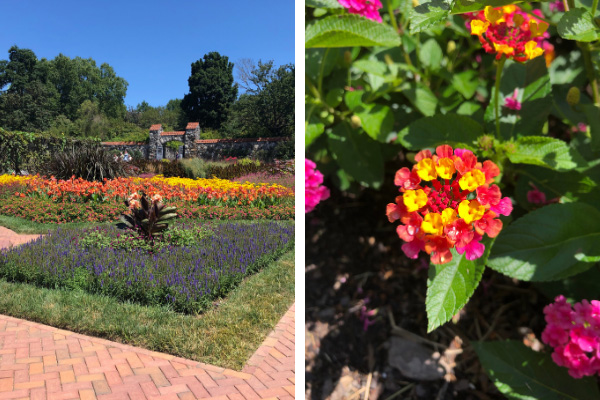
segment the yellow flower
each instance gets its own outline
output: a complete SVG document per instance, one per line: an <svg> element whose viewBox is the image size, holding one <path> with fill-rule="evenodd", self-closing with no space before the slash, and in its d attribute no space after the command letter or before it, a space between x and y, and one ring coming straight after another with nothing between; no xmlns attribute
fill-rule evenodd
<svg viewBox="0 0 600 400"><path fill-rule="evenodd" d="M427 202L427 196L423 190L419 189L417 190L408 190L404 193L403 197L403 201L406 207L408 212L412 212L416 211L424 206Z"/></svg>
<svg viewBox="0 0 600 400"><path fill-rule="evenodd" d="M494 24L492 23L502 22L504 19L503 9L495 9L491 6L486 6L484 10L485 19L491 23Z"/></svg>
<svg viewBox="0 0 600 400"><path fill-rule="evenodd" d="M534 41L530 41L525 44L525 53L528 59L530 60L543 54L544 52L542 48L537 47L537 43Z"/></svg>
<svg viewBox="0 0 600 400"><path fill-rule="evenodd" d="M534 20L530 20L529 24L532 37L537 37L543 35L546 30L548 29L549 25L548 23L541 21L538 22Z"/></svg>
<svg viewBox="0 0 600 400"><path fill-rule="evenodd" d="M458 207L459 216L465 221L465 223L469 224L482 218L485 212L485 207L481 205L477 200L463 200Z"/></svg>
<svg viewBox="0 0 600 400"><path fill-rule="evenodd" d="M422 230L426 233L434 235L442 235L444 227L441 214L435 213L429 213L425 216L421 226Z"/></svg>
<svg viewBox="0 0 600 400"><path fill-rule="evenodd" d="M458 219L457 213L454 209L450 208L447 208L442 211L442 216L441 214L443 225L446 226Z"/></svg>
<svg viewBox="0 0 600 400"><path fill-rule="evenodd" d="M473 169L461 177L459 181L459 184L462 190L467 190L471 192L477 189L477 187L484 185L486 181L485 174L481 170L477 169Z"/></svg>
<svg viewBox="0 0 600 400"><path fill-rule="evenodd" d="M500 44L493 42L495 50L499 53L504 54L507 56L511 56L514 55L514 48L510 46L504 44Z"/></svg>
<svg viewBox="0 0 600 400"><path fill-rule="evenodd" d="M456 171L453 160L449 158L442 158L438 160L438 164L436 167L436 171L439 176L444 179L451 179L453 175Z"/></svg>
<svg viewBox="0 0 600 400"><path fill-rule="evenodd" d="M422 180L429 181L436 179L437 175L434 161L430 158L425 158L420 161L417 165L417 174Z"/></svg>
<svg viewBox="0 0 600 400"><path fill-rule="evenodd" d="M471 34L474 35L480 36L487 31L488 28L490 24L489 22L485 22L480 20L475 20L475 19L471 21Z"/></svg>

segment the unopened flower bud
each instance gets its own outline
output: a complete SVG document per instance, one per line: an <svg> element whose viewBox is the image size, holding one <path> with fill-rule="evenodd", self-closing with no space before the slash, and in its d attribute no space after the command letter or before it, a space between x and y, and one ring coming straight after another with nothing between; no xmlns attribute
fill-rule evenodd
<svg viewBox="0 0 600 400"><path fill-rule="evenodd" d="M350 51L346 50L344 53L344 60L346 64L350 64L352 61L352 55Z"/></svg>
<svg viewBox="0 0 600 400"><path fill-rule="evenodd" d="M566 98L567 102L570 106L574 106L580 103L580 90L576 87L571 87L568 92Z"/></svg>
<svg viewBox="0 0 600 400"><path fill-rule="evenodd" d="M447 54L452 54L456 49L456 42L452 40L450 40L447 44L447 50L446 48Z"/></svg>
<svg viewBox="0 0 600 400"><path fill-rule="evenodd" d="M484 150L488 150L492 149L494 140L492 136L488 135L483 135L485 136L481 136L478 142L479 147Z"/></svg>
<svg viewBox="0 0 600 400"><path fill-rule="evenodd" d="M358 128L362 126L362 125L361 121L359 117L355 115L354 114L351 118L351 124L353 128Z"/></svg>

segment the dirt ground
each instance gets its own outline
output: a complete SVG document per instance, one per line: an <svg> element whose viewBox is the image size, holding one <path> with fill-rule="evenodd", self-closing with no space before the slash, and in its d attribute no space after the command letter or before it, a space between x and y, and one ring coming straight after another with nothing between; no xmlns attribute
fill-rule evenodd
<svg viewBox="0 0 600 400"><path fill-rule="evenodd" d="M448 323L428 334L425 299L428 271L428 257L424 254L417 260L409 260L400 249L402 242L395 233L395 224L389 223L385 215L385 207L399 194L393 183L393 174L404 164L387 164L388 175L381 190L363 190L358 193L344 193L332 188L331 197L306 216L306 362L306 399L317 399L504 399L487 377L470 346L470 341L511 339L520 340L537 350L544 346L538 339L544 327L543 308L549 301L529 284L516 282L498 273L487 269L478 288L467 306Z"/></svg>

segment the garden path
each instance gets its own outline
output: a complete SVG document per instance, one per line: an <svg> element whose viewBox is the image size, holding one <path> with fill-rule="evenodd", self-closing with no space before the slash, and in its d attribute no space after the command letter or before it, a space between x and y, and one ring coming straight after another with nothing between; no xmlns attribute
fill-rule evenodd
<svg viewBox="0 0 600 400"><path fill-rule="evenodd" d="M0 315L0 399L140 399L166 399L179 400L200 398L230 400L247 400L272 398L294 399L294 381L295 305L292 305L263 343L249 360L241 372L230 370L144 349L83 335L12 317ZM20 235L0 226L0 248L24 243L39 235Z"/></svg>

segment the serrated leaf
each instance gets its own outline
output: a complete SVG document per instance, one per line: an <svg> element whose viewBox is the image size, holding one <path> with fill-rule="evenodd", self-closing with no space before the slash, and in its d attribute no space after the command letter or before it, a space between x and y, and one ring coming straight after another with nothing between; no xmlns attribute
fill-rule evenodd
<svg viewBox="0 0 600 400"><path fill-rule="evenodd" d="M506 5L513 4L517 4L522 2L522 0L461 0L456 0L453 5L451 12L453 14L458 14L477 11L483 10L486 6L499 7Z"/></svg>
<svg viewBox="0 0 600 400"><path fill-rule="evenodd" d="M474 149L473 145L483 133L483 127L471 118L465 116L453 114L439 114L432 117L423 118L412 123L398 134L398 139L403 146L410 150L418 151L425 148L434 148L439 145L444 144L448 144L454 147L457 145Z"/></svg>
<svg viewBox="0 0 600 400"><path fill-rule="evenodd" d="M376 22L357 15L337 15L318 20L306 27L305 34L305 48L327 47L382 46L396 46L400 45L400 38L393 28L387 25Z"/></svg>
<svg viewBox="0 0 600 400"><path fill-rule="evenodd" d="M450 12L452 1L450 0L434 0L425 2L413 8L413 9L409 16L410 24L410 30L411 34L421 32L433 25L447 18Z"/></svg>
<svg viewBox="0 0 600 400"><path fill-rule="evenodd" d="M342 8L338 1L334 0L305 0L305 6L315 8L325 8L327 9Z"/></svg>
<svg viewBox="0 0 600 400"><path fill-rule="evenodd" d="M591 42L600 39L600 30L594 21L592 14L584 8L575 8L565 13L560 20L557 27L557 31L562 38L584 42Z"/></svg>
<svg viewBox="0 0 600 400"><path fill-rule="evenodd" d="M514 147L506 152L510 161L516 164L520 163L541 166L559 171L565 171L585 167L587 163L576 151L568 146L564 141L555 138L538 136L529 136L520 138L514 143Z"/></svg>
<svg viewBox="0 0 600 400"><path fill-rule="evenodd" d="M577 254L593 257L600 255L600 211L584 203L568 203L548 205L529 213L503 228L496 240L488 260L489 267L513 278L528 281L546 281L562 279L587 270L593 265L576 259Z"/></svg>
<svg viewBox="0 0 600 400"><path fill-rule="evenodd" d="M477 354L482 365L490 378L501 392L510 399L529 400L536 400L540 399L549 400L592 400L600 398L600 393L594 378L573 379L568 373L566 368L557 366L548 353L535 352L518 341L498 341L496 342L472 342L473 348Z"/></svg>
<svg viewBox="0 0 600 400"><path fill-rule="evenodd" d="M490 241L487 241L484 255L478 259L473 261L467 260L464 254L458 254L455 249L451 249L453 257L449 263L440 265L430 265L427 285L426 308L428 320L428 332L430 332L443 324L449 320L465 306L477 287L481 279L490 248Z"/></svg>
<svg viewBox="0 0 600 400"><path fill-rule="evenodd" d="M360 90L355 90L357 91L348 91L345 93L344 100L345 104L347 105L350 110L354 110L358 107L363 106L362 98L364 94L364 91Z"/></svg>
<svg viewBox="0 0 600 400"><path fill-rule="evenodd" d="M353 129L347 123L343 122L334 127L332 131L327 133L329 149L333 157L344 171L351 177L366 186L378 188L383 181L384 170L383 167L383 161L379 145L365 134Z"/></svg>
<svg viewBox="0 0 600 400"><path fill-rule="evenodd" d="M393 126L394 120L391 110L388 106L377 104L369 104L358 108L355 113L361 120L362 127L368 135L374 139L384 143L386 143Z"/></svg>

